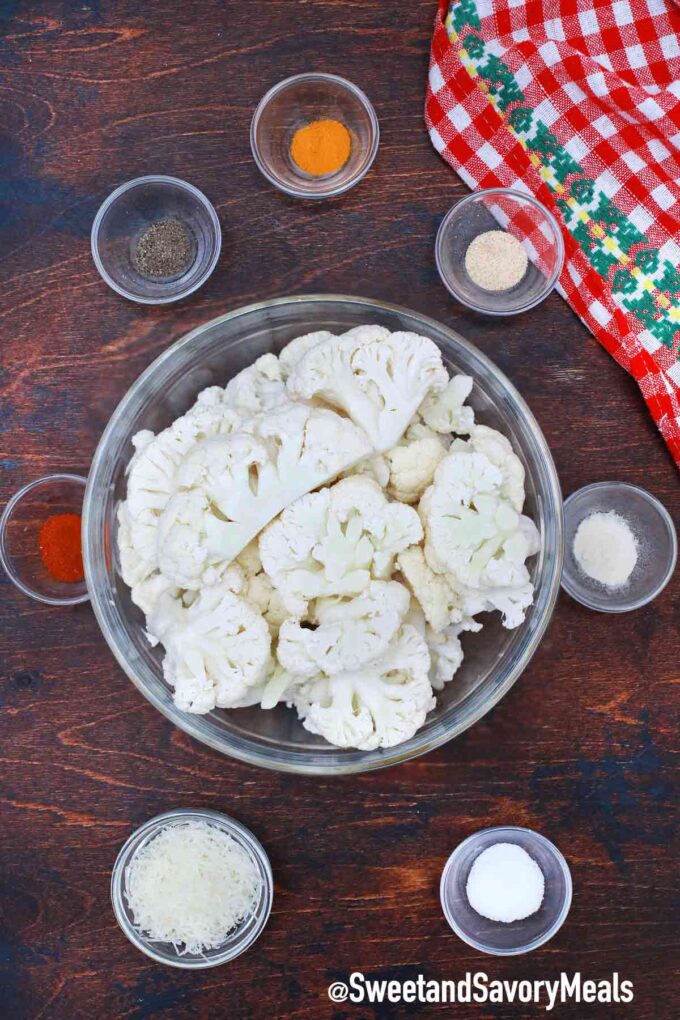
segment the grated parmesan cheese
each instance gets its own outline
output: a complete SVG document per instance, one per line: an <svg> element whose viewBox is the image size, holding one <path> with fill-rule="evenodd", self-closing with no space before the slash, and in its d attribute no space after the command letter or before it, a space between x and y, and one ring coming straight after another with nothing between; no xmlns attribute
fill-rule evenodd
<svg viewBox="0 0 680 1020"><path fill-rule="evenodd" d="M134 855L125 872L125 895L137 928L150 940L172 943L179 954L198 954L219 948L234 929L255 909L261 890L261 879L255 863L247 851L230 835L206 821L190 821L167 826Z"/></svg>

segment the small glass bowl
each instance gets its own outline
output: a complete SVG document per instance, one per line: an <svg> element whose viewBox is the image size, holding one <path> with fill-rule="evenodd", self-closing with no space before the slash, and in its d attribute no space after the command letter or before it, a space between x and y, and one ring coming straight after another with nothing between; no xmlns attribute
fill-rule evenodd
<svg viewBox="0 0 680 1020"><path fill-rule="evenodd" d="M495 316L513 315L529 310L544 300L554 287L561 273L564 261L564 241L557 221L545 207L531 196L510 189L496 188L472 193L454 205L445 216L438 230L435 246L435 258L440 278L453 297L472 310ZM528 257L528 267L521 281L508 290L490 291L475 285L465 267L465 255L470 244L477 236L491 230L506 230L521 243Z"/></svg>
<svg viewBox="0 0 680 1020"><path fill-rule="evenodd" d="M81 514L87 478L71 474L53 474L33 481L18 491L7 504L0 520L0 561L10 579L24 594L37 601L51 605L67 606L85 602L89 597L85 580L72 583L57 581L50 576L42 561L39 545L40 530L44 522L53 515L65 513Z"/></svg>
<svg viewBox="0 0 680 1020"><path fill-rule="evenodd" d="M271 866L265 850L250 830L234 819L221 813L207 810L177 810L163 814L149 820L130 836L118 854L111 877L111 897L115 916L122 930L135 947L157 962L178 968L192 970L211 968L230 961L243 953L255 942L267 923L271 910L273 898L273 878ZM188 821L205 821L231 836L248 853L256 867L261 879L261 890L258 902L252 914L243 920L220 947L203 954L180 954L172 943L158 942L146 937L136 926L125 895L127 869L138 850L156 837L162 829L172 826L181 826Z"/></svg>
<svg viewBox="0 0 680 1020"><path fill-rule="evenodd" d="M554 936L563 924L569 912L572 896L572 883L569 868L563 856L553 843L533 830L512 826L482 829L462 842L450 856L443 870L440 885L440 898L445 917L453 931L467 944L480 951L491 955L504 956L518 955L535 950ZM475 859L487 848L501 842L515 844L523 848L540 867L545 879L545 889L543 901L538 911L523 920L505 923L490 920L477 913L469 903L466 890L468 878Z"/></svg>
<svg viewBox="0 0 680 1020"><path fill-rule="evenodd" d="M372 105L364 93L349 81L331 74L305 73L281 81L266 93L257 107L251 124L250 137L253 156L262 174L278 189L296 198L320 199L336 196L349 190L365 176L374 161L379 143L379 124ZM352 141L351 153L345 165L335 172L321 176L311 176L296 166L290 154L290 145L295 131L305 124L321 118L338 119L348 128Z"/></svg>
<svg viewBox="0 0 680 1020"><path fill-rule="evenodd" d="M570 495L564 504L565 528L565 547L562 586L570 596L588 608L603 612L621 613L638 609L655 599L667 585L675 569L677 558L677 538L673 521L664 506L647 491L631 484L620 482L598 482L585 487ZM579 568L573 549L576 532L582 521L594 512L616 512L628 522L636 538L638 546L638 560L627 583L617 588L610 588L592 579Z"/></svg>
<svg viewBox="0 0 680 1020"><path fill-rule="evenodd" d="M110 287L125 298L142 304L159 305L174 302L186 297L199 288L213 272L221 251L221 228L215 209L203 193L189 183L170 176L152 175L138 178L125 183L111 193L97 212L91 231L91 249L96 268ZM155 278L144 275L135 267L133 256L136 243L146 229L157 221L174 218L183 224L193 244L193 259L187 268L172 276Z"/></svg>

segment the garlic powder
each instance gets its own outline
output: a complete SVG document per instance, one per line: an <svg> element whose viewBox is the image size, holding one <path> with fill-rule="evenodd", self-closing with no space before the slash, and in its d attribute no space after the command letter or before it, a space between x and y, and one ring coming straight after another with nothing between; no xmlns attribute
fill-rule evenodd
<svg viewBox="0 0 680 1020"><path fill-rule="evenodd" d="M473 283L482 289L489 291L500 291L509 290L521 281L527 271L528 257L521 243L512 235L502 230L489 230L475 237L466 250L465 259L465 268Z"/></svg>

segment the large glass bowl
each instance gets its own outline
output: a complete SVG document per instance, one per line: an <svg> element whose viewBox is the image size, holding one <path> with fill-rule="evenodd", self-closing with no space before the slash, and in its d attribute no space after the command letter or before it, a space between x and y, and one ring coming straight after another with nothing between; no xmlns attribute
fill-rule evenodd
<svg viewBox="0 0 680 1020"><path fill-rule="evenodd" d="M378 768L423 754L466 730L500 700L526 668L548 625L559 589L563 547L562 499L555 467L541 430L517 390L491 361L455 332L426 317L402 308L362 298L330 296L300 296L273 300L235 310L192 331L157 358L130 389L114 413L100 441L91 466L83 509L84 565L92 606L107 642L127 675L151 703L183 730L207 744L242 761L282 771L323 774L342 774ZM338 333L367 322L426 335L438 344L450 371L469 373L476 380L471 401L479 421L502 430L510 439L526 467L527 511L539 525L543 551L530 562L535 588L535 601L523 625L510 632L501 626L499 614L488 615L482 634L463 635L465 661L453 681L446 685L425 725L408 741L387 750L362 751L338 749L304 730L294 711L281 706L272 711L251 708L192 715L181 712L174 705L161 670L162 648L151 648L145 637L143 613L133 604L117 569L116 508L125 495L127 466L133 452L131 437L141 429L161 430L189 408L200 389L225 382L265 352L277 352L293 337L324 328Z"/></svg>

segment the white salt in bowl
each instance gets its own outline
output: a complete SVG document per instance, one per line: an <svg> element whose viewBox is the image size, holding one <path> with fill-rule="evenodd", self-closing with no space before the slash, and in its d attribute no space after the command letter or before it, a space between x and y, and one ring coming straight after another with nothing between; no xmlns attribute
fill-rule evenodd
<svg viewBox="0 0 680 1020"><path fill-rule="evenodd" d="M561 927L569 912L572 896L572 880L566 860L554 844L540 834L529 829L511 826L502 826L480 830L462 842L449 857L442 874L440 885L440 895L443 912L451 928L467 944L484 953L499 956L521 955L536 949L553 937ZM535 913L523 919L509 923L490 920L475 911L469 902L466 889L470 872L475 861L483 851L499 843L508 843L517 845L524 849L540 868L544 876L545 888L542 904Z"/></svg>
<svg viewBox="0 0 680 1020"><path fill-rule="evenodd" d="M273 878L271 866L265 850L250 830L236 820L226 815L208 809L202 810L175 810L149 820L132 834L119 852L113 869L111 881L111 897L115 916L123 932L134 946L156 962L183 969L193 970L211 968L230 961L243 953L255 942L267 923L271 910L273 898ZM198 821L205 822L232 837L246 852L253 862L260 879L260 891L254 910L231 931L222 945L203 954L181 953L173 944L152 940L136 926L126 895L128 869L136 854L164 829Z"/></svg>
<svg viewBox="0 0 680 1020"><path fill-rule="evenodd" d="M627 483L611 481L588 485L572 494L564 503L565 528L565 547L562 586L570 596L588 608L603 612L619 613L638 609L655 599L667 585L673 575L677 560L677 537L672 519L661 503L646 490ZM574 555L574 539L580 524L592 514L614 512L628 523L637 541L637 562L627 582L619 587L608 587L589 577L580 567Z"/></svg>

